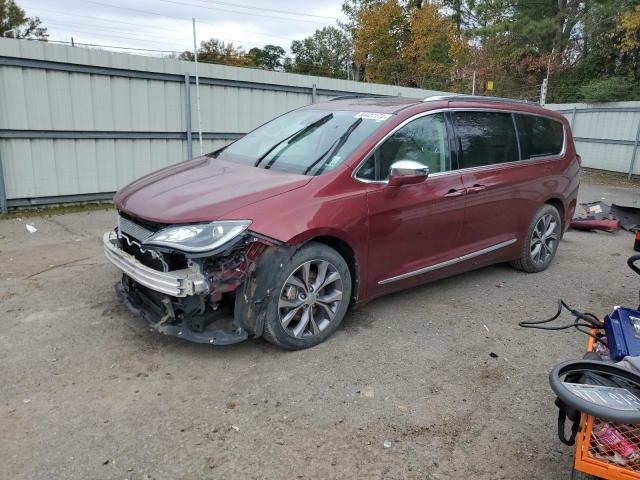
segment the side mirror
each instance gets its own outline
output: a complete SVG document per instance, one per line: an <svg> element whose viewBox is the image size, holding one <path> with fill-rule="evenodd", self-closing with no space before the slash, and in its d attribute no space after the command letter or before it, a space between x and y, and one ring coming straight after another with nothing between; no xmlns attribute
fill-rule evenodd
<svg viewBox="0 0 640 480"><path fill-rule="evenodd" d="M388 180L388 186L399 186L407 184L414 184L422 182L428 178L429 172L429 168L423 164L410 160L401 160L392 164L390 168L390 174Z"/></svg>

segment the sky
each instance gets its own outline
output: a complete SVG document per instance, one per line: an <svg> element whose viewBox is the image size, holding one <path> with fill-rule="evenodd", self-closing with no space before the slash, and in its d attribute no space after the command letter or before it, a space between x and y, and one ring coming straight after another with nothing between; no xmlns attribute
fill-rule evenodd
<svg viewBox="0 0 640 480"><path fill-rule="evenodd" d="M27 15L39 17L46 28L52 41L70 41L72 36L75 42L131 48L180 52L193 49L193 35L191 18L196 17L196 32L198 41L215 38L241 46L246 50L256 46L260 47L267 44L278 45L288 51L292 41L311 35L317 29L336 24L336 19L344 19L340 8L343 0L271 0L267 1L255 0L17 0L18 5L26 11Z"/></svg>

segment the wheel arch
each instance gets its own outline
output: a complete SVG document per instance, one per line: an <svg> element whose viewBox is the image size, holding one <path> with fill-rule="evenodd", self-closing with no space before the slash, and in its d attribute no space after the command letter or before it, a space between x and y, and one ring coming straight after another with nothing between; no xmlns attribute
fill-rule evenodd
<svg viewBox="0 0 640 480"><path fill-rule="evenodd" d="M545 201L545 203L552 206L557 209L560 216L561 222L561 231L564 232L568 219L565 218L565 207L564 203L560 198L556 197L551 197Z"/></svg>

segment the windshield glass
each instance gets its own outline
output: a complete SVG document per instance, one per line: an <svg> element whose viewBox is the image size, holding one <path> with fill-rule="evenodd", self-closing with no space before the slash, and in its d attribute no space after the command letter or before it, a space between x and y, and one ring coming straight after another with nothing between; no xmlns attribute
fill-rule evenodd
<svg viewBox="0 0 640 480"><path fill-rule="evenodd" d="M377 113L345 111L300 110L287 113L258 128L230 145L216 157L222 160L245 164L267 169L271 168L306 175L319 175L333 169L345 160L356 148L388 119L390 115Z"/></svg>

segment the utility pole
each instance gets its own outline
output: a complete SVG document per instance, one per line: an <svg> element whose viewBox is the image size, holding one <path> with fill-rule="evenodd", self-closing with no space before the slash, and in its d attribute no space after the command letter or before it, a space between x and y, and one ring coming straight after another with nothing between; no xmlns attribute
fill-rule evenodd
<svg viewBox="0 0 640 480"><path fill-rule="evenodd" d="M550 56L548 60L546 77L543 81L541 88L540 101L540 105L543 106L545 105L549 82L550 72L551 59L554 54L553 48Z"/></svg>
<svg viewBox="0 0 640 480"><path fill-rule="evenodd" d="M200 155L204 155L203 146L202 134L201 115L200 97L199 86L199 77L198 72L197 51L196 28L196 22L195 18L192 18L193 30L194 55L195 73L196 95L198 129L199 143Z"/></svg>
<svg viewBox="0 0 640 480"><path fill-rule="evenodd" d="M476 92L476 70L473 71L472 82L472 92L471 94L475 96Z"/></svg>
<svg viewBox="0 0 640 480"><path fill-rule="evenodd" d="M72 37L70 37L71 41L71 46L74 47L75 47L74 40L74 38Z"/></svg>
<svg viewBox="0 0 640 480"><path fill-rule="evenodd" d="M546 101L547 90L548 86L548 80L546 77L543 81L541 88L540 99L539 104L540 102L540 106L544 106Z"/></svg>

